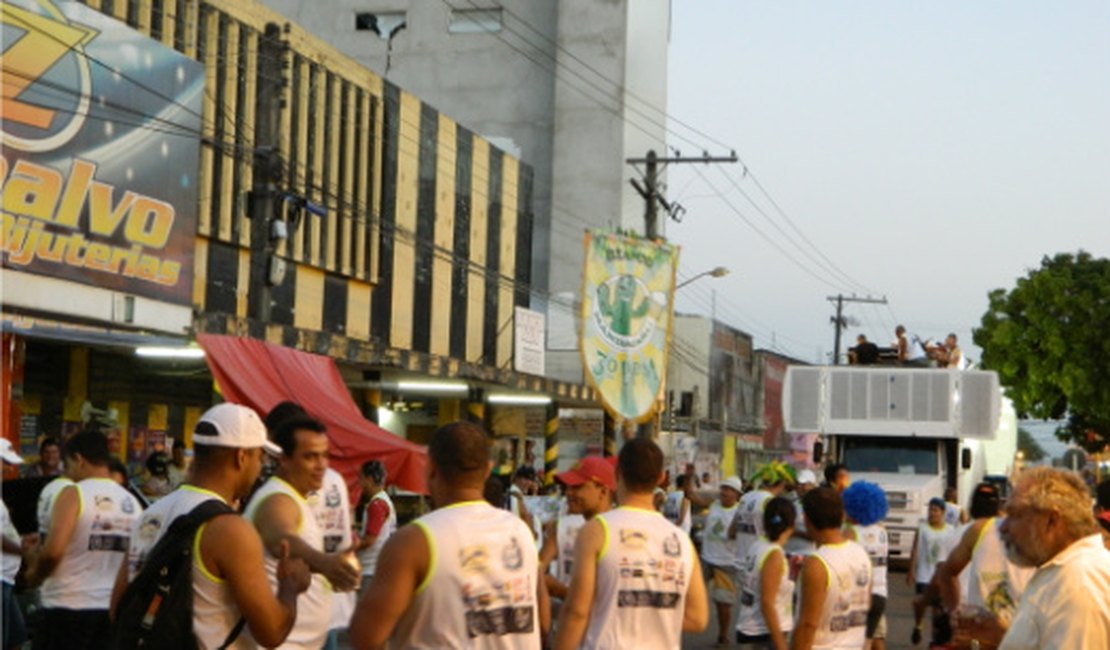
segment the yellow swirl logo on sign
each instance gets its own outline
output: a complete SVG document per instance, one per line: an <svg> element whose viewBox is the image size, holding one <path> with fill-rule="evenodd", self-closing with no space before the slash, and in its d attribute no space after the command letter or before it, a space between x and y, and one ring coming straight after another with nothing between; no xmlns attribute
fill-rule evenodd
<svg viewBox="0 0 1110 650"><path fill-rule="evenodd" d="M585 260L580 347L587 377L600 396L605 407L615 418L628 421L644 421L653 417L655 404L664 387L672 317L674 279L679 249L674 246L616 234L587 232L585 239Z"/></svg>

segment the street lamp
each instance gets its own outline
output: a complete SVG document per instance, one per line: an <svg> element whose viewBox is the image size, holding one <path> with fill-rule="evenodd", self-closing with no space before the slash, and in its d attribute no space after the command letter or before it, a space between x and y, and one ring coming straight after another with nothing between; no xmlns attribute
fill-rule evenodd
<svg viewBox="0 0 1110 650"><path fill-rule="evenodd" d="M723 277L729 274L730 270L725 267L720 266L707 271L704 271L676 285L675 290L680 289L705 276L711 276L715 278Z"/></svg>

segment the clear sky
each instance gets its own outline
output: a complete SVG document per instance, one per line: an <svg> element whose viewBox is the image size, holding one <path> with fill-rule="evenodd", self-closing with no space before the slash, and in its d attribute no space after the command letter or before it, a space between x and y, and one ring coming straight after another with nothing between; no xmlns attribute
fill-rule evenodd
<svg viewBox="0 0 1110 650"><path fill-rule="evenodd" d="M954 330L968 349L992 288L1008 288L1046 255L1081 249L1110 257L1110 8L1107 0L846 1L674 0L669 75L669 114L735 149L747 167L681 165L668 170L669 196L687 208L682 224L668 223L667 236L683 246L680 279L722 264L733 272L723 279L704 278L679 291L678 311L710 313L715 289L717 317L755 335L757 347L775 347L810 362L833 348L832 307L825 297L841 292L887 296L890 308L856 304L845 310L861 324L848 328L846 342L861 331L882 345L891 342L896 320L923 338L939 339ZM672 123L673 130L700 144L696 147L672 134L668 141L685 155L728 151ZM788 223L758 190L757 180L790 219ZM767 235L762 238L737 212ZM810 248L790 223L818 249Z"/></svg>

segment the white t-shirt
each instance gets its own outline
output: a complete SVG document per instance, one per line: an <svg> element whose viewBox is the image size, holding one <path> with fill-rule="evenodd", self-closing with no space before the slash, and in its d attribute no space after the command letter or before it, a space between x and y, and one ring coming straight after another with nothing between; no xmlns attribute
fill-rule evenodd
<svg viewBox="0 0 1110 650"><path fill-rule="evenodd" d="M373 544L359 551L359 559L363 576L373 576L377 565L378 558L383 547L397 529L397 517L393 503L385 490L379 490L371 499L365 510L365 517L369 517L370 510L376 504L382 504L388 509L388 513Z"/></svg>
<svg viewBox="0 0 1110 650"><path fill-rule="evenodd" d="M739 502L737 534L737 555L734 562L738 565L746 553L748 548L759 538L765 536L763 517L766 504L774 495L764 490L754 490L743 495Z"/></svg>
<svg viewBox="0 0 1110 650"><path fill-rule="evenodd" d="M961 525L961 520L963 511L957 504L946 502L945 507L945 513L944 517L945 523L955 529Z"/></svg>
<svg viewBox="0 0 1110 650"><path fill-rule="evenodd" d="M76 484L80 501L80 509L73 535L54 571L43 583L40 591L43 607L76 610L107 610L113 585L120 566L127 556L131 529L142 511L138 501L126 490L108 478L88 478Z"/></svg>
<svg viewBox="0 0 1110 650"><path fill-rule="evenodd" d="M518 517L506 510L495 508L484 501L458 502L420 517L414 523L423 533L434 561L394 630L390 647L412 650L439 650L445 648L472 648L486 650L537 650L540 646L539 612L537 606L538 554L530 528Z"/></svg>
<svg viewBox="0 0 1110 650"><path fill-rule="evenodd" d="M813 650L857 650L864 646L866 621L871 599L871 561L863 547L853 541L845 541L838 544L821 545L813 555L821 560L827 570L827 590L821 616L812 646Z"/></svg>
<svg viewBox="0 0 1110 650"><path fill-rule="evenodd" d="M52 516L53 506L58 494L66 487L76 484L68 478L59 476L45 485L41 491L38 498L36 512L38 520L38 528L41 538L40 542L44 542L48 533Z"/></svg>
<svg viewBox="0 0 1110 650"><path fill-rule="evenodd" d="M762 613L762 573L766 562L781 562L783 568L782 579L776 592L775 609L778 613L779 623L784 633L792 630L794 626L794 616L793 599L795 583L790 579L789 570L784 550L761 536L749 549L740 565L740 590L739 611L736 629L748 636L767 634L769 630Z"/></svg>
<svg viewBox="0 0 1110 650"><path fill-rule="evenodd" d="M1007 624L1011 621L1034 569L1016 566L1008 560L1003 542L998 529L1000 518L991 518L982 528L972 552L970 563L961 576L967 575L966 598L969 605L982 607L992 612Z"/></svg>
<svg viewBox="0 0 1110 650"><path fill-rule="evenodd" d="M604 527L606 539L598 560L595 595L582 647L592 650L668 650L680 647L686 597L695 559L691 540L684 532L657 512L636 508L622 507L595 517Z"/></svg>
<svg viewBox="0 0 1110 650"><path fill-rule="evenodd" d="M317 523L323 535L325 552L330 553L347 551L354 546L349 494L346 483L341 474L329 466L325 473L321 489L309 495L307 499L316 517ZM355 607L357 596L354 591L332 593L332 615L329 629L346 629Z"/></svg>
<svg viewBox="0 0 1110 650"><path fill-rule="evenodd" d="M297 605L297 619L291 632L280 648L290 650L318 650L323 645L330 625L332 588L323 576L313 573L309 589L298 596ZM265 482L253 496L244 514L245 518L253 523L259 508L266 499L279 494L288 496L298 505L300 517L298 537L315 550L323 552L323 535L317 522L315 514L305 498L294 487L275 475ZM277 572L278 560L267 549L263 558L271 587L276 592L278 587Z"/></svg>
<svg viewBox="0 0 1110 650"><path fill-rule="evenodd" d="M685 516L683 516L683 505L686 498L685 491L677 490L669 493L664 501L663 512L667 519L689 534L691 530L692 524L689 507L686 508Z"/></svg>
<svg viewBox="0 0 1110 650"><path fill-rule="evenodd" d="M1110 553L1104 546L1101 535L1096 533L1075 542L1036 570L1025 590L1012 623L998 650L1088 649L1110 648Z"/></svg>
<svg viewBox="0 0 1110 650"><path fill-rule="evenodd" d="M705 523L702 551L702 557L706 563L720 567L733 567L737 562L737 539L728 539L728 530L738 509L737 503L729 508L723 507L719 501L714 501L711 505Z"/></svg>
<svg viewBox="0 0 1110 650"><path fill-rule="evenodd" d="M20 554L3 552L0 564L0 578L4 584L14 585L16 576L20 568L22 562ZM11 519L8 509L1 499L0 502L0 531L5 539L19 546L21 542L20 536Z"/></svg>
<svg viewBox="0 0 1110 650"><path fill-rule="evenodd" d="M926 584L930 582L939 563L945 560L958 541L954 529L946 524L942 524L941 528L933 528L926 522L922 522L918 527L916 539L917 550L916 563L914 567L915 581L920 584Z"/></svg>
<svg viewBox="0 0 1110 650"><path fill-rule="evenodd" d="M214 650L224 643L242 615L227 583L209 573L198 553L194 558L192 570L193 598L193 630L200 650ZM221 495L186 483L153 504L134 523L128 554L130 579L134 579L150 551L178 517L185 516L202 503L211 500L223 501ZM241 633L230 647L234 650L254 650L257 646L246 633ZM198 545L207 523L198 529L193 543Z"/></svg>
<svg viewBox="0 0 1110 650"><path fill-rule="evenodd" d="M887 572L889 548L887 533L884 527L880 524L874 524L867 526L860 526L856 524L849 524L850 528L854 531L857 543L863 546L871 560L872 568L872 593L885 598L888 594Z"/></svg>
<svg viewBox="0 0 1110 650"><path fill-rule="evenodd" d="M563 514L558 518L556 526L556 538L557 556L551 567L550 572L556 580L565 585L569 585L573 573L574 559L574 549L578 534L587 521L582 514Z"/></svg>

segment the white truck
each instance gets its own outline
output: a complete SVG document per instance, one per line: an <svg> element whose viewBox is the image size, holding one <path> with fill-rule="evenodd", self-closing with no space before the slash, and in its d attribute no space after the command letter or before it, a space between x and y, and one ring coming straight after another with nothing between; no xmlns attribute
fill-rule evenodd
<svg viewBox="0 0 1110 650"><path fill-rule="evenodd" d="M988 474L1010 475L1017 444L1016 419L1012 405L1001 395L997 374L989 371L962 371L943 369L912 369L877 366L792 366L787 370L783 395L784 426L787 433L818 433L813 462L845 463L853 480L866 480L880 485L886 493L891 511L884 523L888 531L891 561L909 560L917 526L925 517L929 499L944 496L945 488L956 487L961 505L966 508L973 488Z"/></svg>

